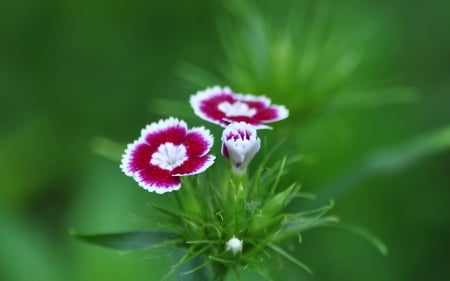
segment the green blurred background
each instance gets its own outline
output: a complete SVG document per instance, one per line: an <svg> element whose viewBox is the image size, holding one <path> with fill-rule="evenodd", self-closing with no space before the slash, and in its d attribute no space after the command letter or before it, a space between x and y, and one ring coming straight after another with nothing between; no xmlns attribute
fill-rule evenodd
<svg viewBox="0 0 450 281"><path fill-rule="evenodd" d="M0 279L9 281L34 280L161 280L173 260L169 254L152 255L148 253L125 255L75 241L67 232L73 228L83 232L106 232L142 228L146 224L129 214L144 215L151 211L144 205L153 194L148 194L121 173L114 158L126 144L136 138L144 125L170 115L184 118L192 125L205 124L193 115L187 102L189 95L214 84L227 85L239 92L269 95L275 103L286 105L292 112L288 120L274 124L275 130L262 133L272 144L281 138L288 138L278 154L303 154L303 161L293 166L285 182L300 181L306 191L318 194L318 204L334 197L337 203L334 211L343 221L363 226L377 234L389 246L390 254L384 258L364 240L350 233L326 229L307 232L295 255L315 270L314 276L306 274L286 261L276 259L271 270L276 280L450 280L450 175L450 35L450 2L440 1L205 1L95 1L17 0L0 2ZM244 271L242 280L261 280L255 273Z"/></svg>

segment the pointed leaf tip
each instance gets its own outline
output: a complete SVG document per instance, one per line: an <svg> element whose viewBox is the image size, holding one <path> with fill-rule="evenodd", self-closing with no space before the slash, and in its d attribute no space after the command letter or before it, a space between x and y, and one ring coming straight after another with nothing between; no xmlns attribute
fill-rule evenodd
<svg viewBox="0 0 450 281"><path fill-rule="evenodd" d="M70 235L82 241L108 248L120 250L136 250L144 248L167 241L172 237L172 234L167 232L145 231L133 231L117 233L97 234L80 234L73 230L69 230Z"/></svg>

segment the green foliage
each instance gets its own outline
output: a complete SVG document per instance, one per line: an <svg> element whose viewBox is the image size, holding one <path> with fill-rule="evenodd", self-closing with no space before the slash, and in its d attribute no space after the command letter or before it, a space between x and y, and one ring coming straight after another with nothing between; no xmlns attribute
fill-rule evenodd
<svg viewBox="0 0 450 281"><path fill-rule="evenodd" d="M297 260L305 260L314 270L314 275L305 274L289 261L270 251L264 254L267 260L270 255L274 262L261 264L257 270L268 279L279 280L448 280L450 201L448 166L449 154L444 132L449 123L450 88L448 63L450 39L448 35L450 1L291 1L189 1L16 1L0 1L0 201L0 247L0 279L17 281L40 280L51 281L68 280L159 281L174 262L166 256L116 255L110 251L80 243L68 234L67 229L94 230L105 233L126 229L154 229L161 232L155 210L144 205L166 206L166 201L141 192L121 174L116 164L100 157L117 160L130 137L144 124L175 111L179 117L193 118L184 97L210 85L228 85L238 91L269 95L276 103L287 104L292 116L272 133L287 140L277 151L282 155L302 154L306 157L280 179L278 191L300 180L303 192L314 192L316 200L295 199L288 209L292 213L316 209L310 206L328 206L330 196L336 199L335 213L345 221L367 226L383 238L391 251L387 259L367 249L347 233L328 229L303 233L301 246L294 250L288 246L298 244L297 237L289 239L280 238L282 249ZM253 271L238 268L226 280L262 280ZM271 163L261 173L261 182L280 170L269 170ZM191 261L181 272L194 270L204 262ZM196 273L179 277L183 280L207 280ZM259 207L259 202L251 202L250 209ZM302 193L301 198L310 199L308 193ZM287 227L297 227L294 220ZM344 68L339 70L339 58ZM345 68L346 59L351 63Z"/></svg>
<svg viewBox="0 0 450 281"><path fill-rule="evenodd" d="M351 17L344 21L338 3L326 1L284 1L282 5L267 2L251 1L227 1L225 5L225 14L218 22L218 27L226 60L219 68L219 74L215 75L188 64L181 65L178 72L184 78L199 87L225 81L236 90L273 96L288 105L295 118L313 116L324 111L343 109L354 106L364 106L385 103L404 103L416 100L417 92L414 88L379 85L375 89L369 83L370 78L360 74L365 70L364 65L369 55L373 56L376 52L371 47L376 34L375 23L366 18L362 24L354 25Z"/></svg>
<svg viewBox="0 0 450 281"><path fill-rule="evenodd" d="M143 231L124 232L120 233L112 234L85 235L76 233L75 231L71 231L71 235L77 238L86 242L99 245L105 247L120 250L133 250L152 247L155 248L159 246L163 246L161 242L165 242L164 245L169 245L168 241L169 241L171 235L170 233Z"/></svg>
<svg viewBox="0 0 450 281"><path fill-rule="evenodd" d="M74 236L84 241L115 249L126 250L146 249L151 250L165 246L168 250L181 249L184 253L183 257L172 267L167 276L173 274L185 263L202 257L205 261L185 274L193 273L209 265L212 266L215 280L223 280L227 272L240 267L253 269L266 278L271 278L259 270L263 263L270 260L272 254L278 254L310 273L310 268L277 245L283 240L297 237L307 230L337 224L338 220L333 216L327 215L333 204L303 212L291 213L288 208L294 200L302 199L299 184L293 184L285 188L279 185L280 179L285 173L286 163L293 163L284 158L280 161L273 161L268 155L262 162L253 175L238 175L226 169L219 168L222 172L220 176L212 175L213 171L193 178L183 178L183 186L181 190L168 194L170 204L160 205L153 202L149 207L160 214L156 216L162 232L148 231L127 232L111 234L83 235L72 232ZM244 250L235 256L224 247L233 236L243 240ZM380 241L361 229L345 227L361 234L377 246L383 253L385 249ZM270 162L274 163L268 169L264 165Z"/></svg>
<svg viewBox="0 0 450 281"><path fill-rule="evenodd" d="M380 175L392 174L405 169L430 156L450 150L450 127L446 126L433 132L414 137L402 143L383 148L379 148L374 151L369 153L355 165L348 170L339 175L329 184L321 188L319 196L322 200L328 200L325 198L335 198L340 197L351 191L363 182L373 177Z"/></svg>

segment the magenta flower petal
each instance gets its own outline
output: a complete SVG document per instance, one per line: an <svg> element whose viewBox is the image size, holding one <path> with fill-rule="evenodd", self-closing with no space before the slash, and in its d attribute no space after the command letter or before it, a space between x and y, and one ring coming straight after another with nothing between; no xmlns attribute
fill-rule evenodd
<svg viewBox="0 0 450 281"><path fill-rule="evenodd" d="M155 151L155 148L151 147L147 143L143 143L138 140L138 141L128 145L128 146L123 157L122 163L121 167L124 173L129 176L133 176L135 173L148 167L148 163L151 156Z"/></svg>
<svg viewBox="0 0 450 281"><path fill-rule="evenodd" d="M213 164L215 159L215 156L211 155L207 155L207 156L191 158L186 161L181 165L173 170L173 175L176 176L183 176L197 174L203 172Z"/></svg>
<svg viewBox="0 0 450 281"><path fill-rule="evenodd" d="M189 131L185 122L174 118L169 118L149 125L142 130L140 139L128 145L126 151L122 157L121 168L125 174L132 177L146 190L158 193L163 193L179 189L181 186L179 176L196 174L204 171L213 164L215 157L207 154L213 143L213 138L209 131L203 127L195 128Z"/></svg>
<svg viewBox="0 0 450 281"><path fill-rule="evenodd" d="M175 118L172 117L165 120L161 120L157 123L153 123L147 126L142 130L141 135L141 139L152 146L156 147L163 143L170 142L177 145L182 143L188 131L186 123Z"/></svg>
<svg viewBox="0 0 450 281"><path fill-rule="evenodd" d="M277 106L275 105L268 108L266 108L258 112L255 116L256 119L261 120L267 122L273 122L281 120L287 118L289 114L287 109L283 106Z"/></svg>
<svg viewBox="0 0 450 281"><path fill-rule="evenodd" d="M264 96L245 95L233 93L227 86L223 88L216 86L198 92L190 98L190 103L193 108L195 113L201 118L224 127L234 122L244 122L253 125L256 129L271 128L266 123L278 121L287 118L289 114L288 110L284 106L278 105L271 105L270 99Z"/></svg>
<svg viewBox="0 0 450 281"><path fill-rule="evenodd" d="M192 128L186 136L184 140L184 144L187 150L187 155L192 156L198 156L196 157L204 156L211 148L213 144L213 139L210 131L202 127Z"/></svg>
<svg viewBox="0 0 450 281"><path fill-rule="evenodd" d="M160 194L180 189L181 185L181 181L178 177L174 177L170 171L162 169L158 167L149 167L138 172L135 178L139 185L145 189L151 192L155 192Z"/></svg>

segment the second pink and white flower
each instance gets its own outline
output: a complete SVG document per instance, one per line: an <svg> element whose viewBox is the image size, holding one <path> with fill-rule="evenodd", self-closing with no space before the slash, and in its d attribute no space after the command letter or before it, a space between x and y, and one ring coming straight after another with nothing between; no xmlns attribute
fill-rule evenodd
<svg viewBox="0 0 450 281"><path fill-rule="evenodd" d="M272 105L270 99L265 96L256 96L248 94L245 95L233 93L230 88L226 87L222 88L218 86L214 86L198 92L190 98L190 103L193 108L196 115L206 120L220 125L224 127L234 122L244 122L252 125L257 129L272 128L265 123L278 121L287 118L289 114L287 108L281 105Z"/></svg>

